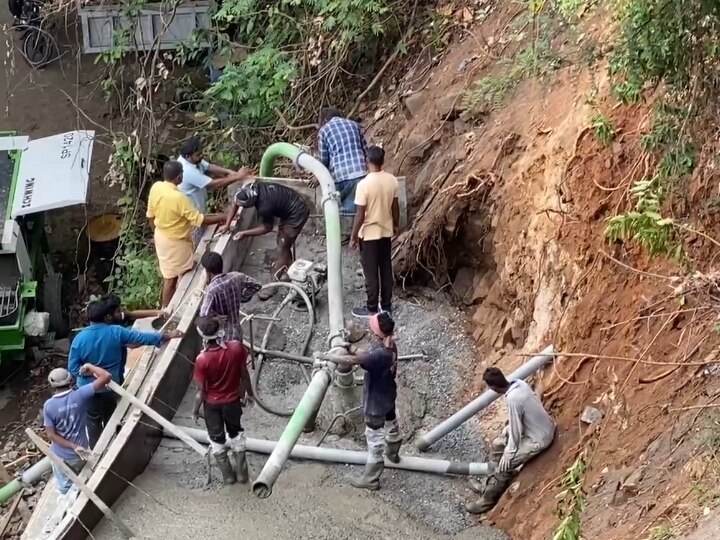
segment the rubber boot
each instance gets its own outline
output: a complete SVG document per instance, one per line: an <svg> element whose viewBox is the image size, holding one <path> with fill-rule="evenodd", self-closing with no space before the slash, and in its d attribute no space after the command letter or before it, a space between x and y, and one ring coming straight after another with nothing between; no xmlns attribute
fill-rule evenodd
<svg viewBox="0 0 720 540"><path fill-rule="evenodd" d="M215 458L219 469L220 469L224 484L229 485L234 484L236 480L235 470L234 470L229 458L227 451L215 454Z"/></svg>
<svg viewBox="0 0 720 540"><path fill-rule="evenodd" d="M401 447L402 443L402 439L395 440L397 441L386 439L386 443L387 445L385 451L385 457L393 463L399 463L400 461L399 451Z"/></svg>
<svg viewBox="0 0 720 540"><path fill-rule="evenodd" d="M465 506L466 511L471 514L477 515L487 513L496 505L497 501L492 501L488 500L484 498L484 497L474 502L468 503Z"/></svg>
<svg viewBox="0 0 720 540"><path fill-rule="evenodd" d="M389 421L386 420L384 427L385 433L385 445L386 445L384 453L387 459L393 463L397 463L400 461L399 452L402 442L402 438L399 431L399 424L397 418Z"/></svg>
<svg viewBox="0 0 720 540"><path fill-rule="evenodd" d="M234 465L234 471L238 482L242 484L246 484L249 480L249 473L246 455L246 451L233 451Z"/></svg>
<svg viewBox="0 0 720 540"><path fill-rule="evenodd" d="M380 489L379 479L384 469L384 462L378 462L376 463L367 463L364 472L361 476L351 480L351 485L356 488L374 491Z"/></svg>

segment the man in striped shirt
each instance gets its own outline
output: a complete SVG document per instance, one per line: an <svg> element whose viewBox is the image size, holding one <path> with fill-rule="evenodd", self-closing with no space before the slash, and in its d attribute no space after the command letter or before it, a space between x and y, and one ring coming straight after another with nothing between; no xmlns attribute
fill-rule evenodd
<svg viewBox="0 0 720 540"><path fill-rule="evenodd" d="M234 340L242 342L242 332L240 314L241 304L249 302L252 298L262 287L260 283L251 277L239 272L223 273L223 260L220 254L208 250L201 258L201 264L204 268L208 277L208 283L200 310L200 317L215 317L224 319L224 339L229 342Z"/></svg>
<svg viewBox="0 0 720 540"><path fill-rule="evenodd" d="M341 112L333 107L322 110L318 140L319 160L326 166L333 177L336 188L340 194L341 200L341 212L349 214L355 214L355 189L360 180L367 176L366 156L367 144L361 127L358 123L343 117Z"/></svg>

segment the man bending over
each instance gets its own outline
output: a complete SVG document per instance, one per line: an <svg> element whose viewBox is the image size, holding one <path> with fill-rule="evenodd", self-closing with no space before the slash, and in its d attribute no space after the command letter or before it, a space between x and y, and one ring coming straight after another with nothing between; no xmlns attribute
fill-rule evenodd
<svg viewBox="0 0 720 540"><path fill-rule="evenodd" d="M283 279L283 272L287 270L293 261L292 249L309 216L310 210L304 199L295 191L288 187L277 183L257 181L242 187L236 194L234 202L227 217L226 227L229 227L239 207L246 208L255 207L261 225L248 230L237 232L232 238L237 241L247 237L263 235L272 231L275 220L279 220L277 239L277 254L272 270L276 280ZM267 300L277 292L276 288L272 287L264 289L258 293L258 299Z"/></svg>

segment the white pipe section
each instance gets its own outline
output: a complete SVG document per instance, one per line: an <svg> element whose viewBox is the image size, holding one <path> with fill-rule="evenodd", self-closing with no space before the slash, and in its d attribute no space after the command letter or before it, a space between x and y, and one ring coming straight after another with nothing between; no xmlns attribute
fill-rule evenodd
<svg viewBox="0 0 720 540"><path fill-rule="evenodd" d="M426 434L418 439L416 446L420 451L425 451L433 444L465 422L480 411L488 406L497 399L501 395L491 390L487 390L477 398L468 404L451 416L439 424ZM513 380L524 379L538 370L552 360L555 355L555 348L551 345L532 358L509 376L508 380Z"/></svg>
<svg viewBox="0 0 720 540"><path fill-rule="evenodd" d="M385 460L385 466L391 468L438 474L486 475L491 474L490 467L487 463L467 462L459 462L410 456L402 456L399 463L395 463ZM322 447L295 445L289 455L294 458L346 464L365 465L367 461L367 452L343 450ZM266 454L272 453L278 442L259 439L247 438L247 451ZM179 427L199 443L209 444L207 433L200 429ZM166 436L175 438L172 433L165 432Z"/></svg>
<svg viewBox="0 0 720 540"><path fill-rule="evenodd" d="M326 227L326 242L328 273L328 301L329 307L330 347L335 346L335 341L342 341L341 334L345 328L344 317L342 274L341 235L339 201L339 196L332 176L323 164L307 152L301 151L295 161L298 166L312 173L318 181L322 191L323 201L322 201Z"/></svg>

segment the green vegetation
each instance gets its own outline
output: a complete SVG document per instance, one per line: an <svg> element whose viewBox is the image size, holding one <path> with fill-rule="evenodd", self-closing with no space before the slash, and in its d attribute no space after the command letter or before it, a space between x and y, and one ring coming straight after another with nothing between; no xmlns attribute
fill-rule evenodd
<svg viewBox="0 0 720 540"><path fill-rule="evenodd" d="M648 250L650 255L667 254L679 259L683 253L682 246L677 237L677 225L674 219L663 216L663 206L672 191L673 186L687 179L694 169L695 159L691 143L683 136L682 127L687 119L687 110L662 104L656 109L652 130L643 137L641 142L644 150L657 156L658 163L653 175L636 181L630 190L630 194L636 200L634 209L609 219L605 233L611 242L632 240L636 242Z"/></svg>
<svg viewBox="0 0 720 540"><path fill-rule="evenodd" d="M586 504L586 498L582 485L588 466L584 454L582 453L565 473L561 482L562 490L556 497L559 501L555 514L560 520L551 540L581 540L582 536L581 525L581 516Z"/></svg>
<svg viewBox="0 0 720 540"><path fill-rule="evenodd" d="M613 125L610 119L599 113L594 115L590 118L590 122L593 128L596 137L599 142L605 146L609 146L612 142L614 137L614 130Z"/></svg>
<svg viewBox="0 0 720 540"><path fill-rule="evenodd" d="M653 528L650 533L648 540L668 540L675 537L675 535L671 527L667 525L662 525Z"/></svg>
<svg viewBox="0 0 720 540"><path fill-rule="evenodd" d="M137 227L136 222L144 217L144 212L140 212L138 201L141 188L139 143L137 139L114 140L114 151L111 157L108 179L113 182L120 182L125 194L117 203L124 216L119 245L114 262L113 271L107 280L109 290L118 295L129 309L157 307L162 282L154 252L145 238L145 227Z"/></svg>

